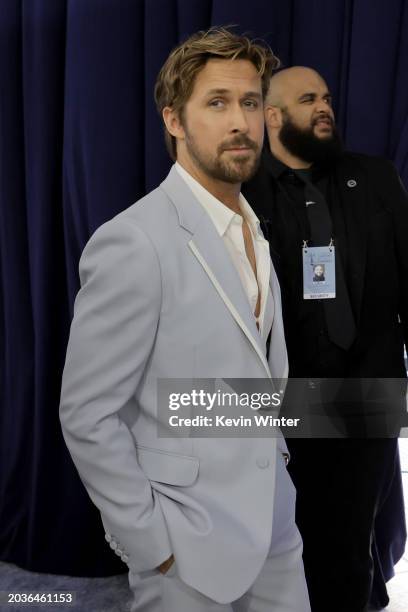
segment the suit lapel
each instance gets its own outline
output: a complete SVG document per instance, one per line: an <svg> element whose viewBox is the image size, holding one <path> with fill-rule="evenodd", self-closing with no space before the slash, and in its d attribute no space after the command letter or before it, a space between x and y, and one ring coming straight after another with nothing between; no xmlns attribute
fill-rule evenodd
<svg viewBox="0 0 408 612"><path fill-rule="evenodd" d="M348 276L349 282L350 299L352 303L357 325L359 320L364 284L367 241L367 187L365 177L359 166L345 158L343 163L339 164L336 178L343 207L349 248L348 265L350 272Z"/></svg>
<svg viewBox="0 0 408 612"><path fill-rule="evenodd" d="M283 324L281 305L281 296L279 283L272 261L271 263L270 286L272 295L274 300L274 315L272 327L269 354L269 365L272 377L286 379L288 376L288 361L286 347ZM283 380L281 384L285 384Z"/></svg>
<svg viewBox="0 0 408 612"><path fill-rule="evenodd" d="M238 273L224 244L210 218L174 167L167 178L160 186L171 200L178 213L180 225L191 233L191 238L188 245L192 253L197 259L231 315L240 327L258 356L264 367L268 376L270 376L269 366L267 362L259 333Z"/></svg>

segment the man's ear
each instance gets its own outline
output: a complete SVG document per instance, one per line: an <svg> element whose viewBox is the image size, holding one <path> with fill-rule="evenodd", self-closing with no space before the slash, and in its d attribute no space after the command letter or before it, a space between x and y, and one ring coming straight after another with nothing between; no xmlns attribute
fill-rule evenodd
<svg viewBox="0 0 408 612"><path fill-rule="evenodd" d="M178 139L185 139L185 132L179 117L179 113L175 111L170 107L165 107L162 112L163 120L169 133L174 137Z"/></svg>
<svg viewBox="0 0 408 612"><path fill-rule="evenodd" d="M282 114L282 110L278 106L266 105L264 109L265 121L267 127L276 128L281 129L283 121Z"/></svg>

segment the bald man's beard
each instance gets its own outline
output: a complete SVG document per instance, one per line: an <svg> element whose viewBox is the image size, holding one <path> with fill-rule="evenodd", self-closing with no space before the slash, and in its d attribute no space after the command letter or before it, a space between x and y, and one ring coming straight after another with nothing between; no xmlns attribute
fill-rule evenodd
<svg viewBox="0 0 408 612"><path fill-rule="evenodd" d="M296 157L310 163L316 164L322 166L331 165L340 158L344 150L342 142L339 134L333 121L332 130L330 135L326 137L317 137L314 132L314 125L304 129L296 125L291 116L287 111L283 111L283 124L279 134L279 140L286 150Z"/></svg>

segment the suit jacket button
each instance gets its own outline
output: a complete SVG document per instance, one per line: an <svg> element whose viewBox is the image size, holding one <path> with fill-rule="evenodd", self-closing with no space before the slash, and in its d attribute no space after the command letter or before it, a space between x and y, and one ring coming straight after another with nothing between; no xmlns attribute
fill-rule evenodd
<svg viewBox="0 0 408 612"><path fill-rule="evenodd" d="M261 469L264 469L268 467L270 462L269 463L269 459L266 457L258 457L256 461L257 466Z"/></svg>

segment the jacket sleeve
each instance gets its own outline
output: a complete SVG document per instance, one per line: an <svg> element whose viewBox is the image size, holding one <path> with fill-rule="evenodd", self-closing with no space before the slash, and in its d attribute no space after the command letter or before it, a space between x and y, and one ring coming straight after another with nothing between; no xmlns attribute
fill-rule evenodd
<svg viewBox="0 0 408 612"><path fill-rule="evenodd" d="M119 411L135 393L154 343L161 305L161 281L159 261L149 238L131 221L116 218L97 230L85 248L80 263L81 288L76 299L62 383L60 416L64 437L80 476L93 502L99 508L111 547L117 548L123 559L133 570L138 572L154 568L171 555L170 543L159 500L138 464L134 441L129 429L120 417Z"/></svg>

